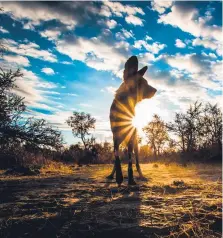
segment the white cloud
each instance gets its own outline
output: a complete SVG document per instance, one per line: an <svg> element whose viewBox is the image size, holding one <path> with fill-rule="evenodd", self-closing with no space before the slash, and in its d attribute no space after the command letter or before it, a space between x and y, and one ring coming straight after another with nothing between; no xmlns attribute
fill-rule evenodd
<svg viewBox="0 0 223 238"><path fill-rule="evenodd" d="M127 38L134 38L134 34L133 34L132 30L128 31L126 29L122 29L123 35Z"/></svg>
<svg viewBox="0 0 223 238"><path fill-rule="evenodd" d="M64 108L60 109L59 108L64 106L62 105L58 105L56 109L56 107L49 107L48 105L44 104L38 104L35 106L48 110L53 111L53 113L51 114L46 114L34 111L31 111L30 114L31 115L38 119L44 119L52 125L52 126L64 131L71 130L69 126L67 125L66 121L69 116L72 116L72 111L68 111L63 109Z"/></svg>
<svg viewBox="0 0 223 238"><path fill-rule="evenodd" d="M161 44L157 42L151 43L153 44L148 44L146 41L142 40L137 40L139 41L135 41L134 47L140 49L143 47L147 50L153 53L154 54L158 54L159 52L160 51L166 47L166 45L165 44Z"/></svg>
<svg viewBox="0 0 223 238"><path fill-rule="evenodd" d="M55 55L54 55L50 52L46 50L41 50L39 46L35 43L31 42L23 42L26 44L20 44L11 39L7 39L6 41L5 39L4 45L6 46L7 50L17 54L31 57L40 59L45 61L56 62L57 60Z"/></svg>
<svg viewBox="0 0 223 238"><path fill-rule="evenodd" d="M104 5L103 5L101 9L100 10L99 15L105 16L106 17L110 17L112 14L109 7Z"/></svg>
<svg viewBox="0 0 223 238"><path fill-rule="evenodd" d="M21 72L23 75L22 77L18 77L15 82L17 86L17 88L13 89L13 92L22 97L28 107L33 107L46 109L47 106L44 104L48 103L55 104L55 102L50 100L45 97L47 96L43 94L46 92L42 90L43 88L50 89L58 87L53 83L47 82L40 78L35 73L31 71L26 69L22 69Z"/></svg>
<svg viewBox="0 0 223 238"><path fill-rule="evenodd" d="M118 78L123 79L123 74L124 68L119 69L118 71L114 72L114 75ZM114 79L113 78L113 80L114 80Z"/></svg>
<svg viewBox="0 0 223 238"><path fill-rule="evenodd" d="M73 28L76 24L77 23L74 18L71 14L64 14L60 13L62 12L56 11L54 7L48 7L43 4L34 3L30 3L8 2L3 2L5 3L0 3L0 6L4 8L4 13L8 13L14 20L22 21L23 20L29 20L29 22L25 24L25 29L33 29L35 26L40 25L43 21L57 20L66 25L70 28ZM72 5L70 5L71 9Z"/></svg>
<svg viewBox="0 0 223 238"><path fill-rule="evenodd" d="M110 93L115 94L115 93L117 89L118 88L111 86L109 86L105 88L106 91Z"/></svg>
<svg viewBox="0 0 223 238"><path fill-rule="evenodd" d="M126 29L122 29L121 32L117 32L116 35L115 35L118 40L125 40L129 38L134 38L134 34L133 34L132 30L128 31Z"/></svg>
<svg viewBox="0 0 223 238"><path fill-rule="evenodd" d="M41 32L40 33L41 36L49 39L50 40L56 40L61 33L61 32L60 30L52 29L47 29Z"/></svg>
<svg viewBox="0 0 223 238"><path fill-rule="evenodd" d="M26 99L24 99L27 104L30 105L39 101L43 100L43 97L39 91L38 93L37 85L40 80L38 76L31 71L24 69L22 70L23 76L24 77L21 77L16 80L16 84L18 87L15 91L18 95L25 98Z"/></svg>
<svg viewBox="0 0 223 238"><path fill-rule="evenodd" d="M211 11L206 11L205 13L205 17L204 17L206 21L210 21L212 18Z"/></svg>
<svg viewBox="0 0 223 238"><path fill-rule="evenodd" d="M72 62L64 61L63 61L60 63L67 65L72 65Z"/></svg>
<svg viewBox="0 0 223 238"><path fill-rule="evenodd" d="M112 19L113 20L110 20L106 21L106 25L111 29L112 29L116 27L117 23L116 21Z"/></svg>
<svg viewBox="0 0 223 238"><path fill-rule="evenodd" d="M79 95L72 93L68 93L65 95L77 97Z"/></svg>
<svg viewBox="0 0 223 238"><path fill-rule="evenodd" d="M208 61L201 55L192 54L182 55L178 54L174 56L166 56L165 59L167 63L177 71L172 71L171 74L176 76L179 79L182 73L183 76L181 80L182 83L182 79L186 80L189 86L189 80L195 83L200 87L208 88L214 90L221 90L221 82L220 84L221 73L219 68L219 64Z"/></svg>
<svg viewBox="0 0 223 238"><path fill-rule="evenodd" d="M147 72L145 77L152 86L158 90L159 94L155 95L154 100L158 102L157 106L163 113L163 110L168 110L162 114L166 120L172 120L173 116L174 116L175 112L185 110L189 107L190 104L197 100L208 102L211 98L208 94L207 88L211 88L213 90L218 90L219 86L209 79L208 80L202 77L202 74L199 73L195 74L191 74L192 77L188 76L184 71L176 69L170 74L169 75L169 71L159 71L158 73L155 67L151 66ZM153 106L153 102L150 107L152 111L154 110ZM176 80L172 77L176 75ZM151 98L149 101L152 102Z"/></svg>
<svg viewBox="0 0 223 238"><path fill-rule="evenodd" d="M210 40L206 38L195 38L192 43L193 46L202 46L206 48L208 48L212 50L216 51L217 54L221 56L222 54L222 46L223 48L222 42L219 42L214 40Z"/></svg>
<svg viewBox="0 0 223 238"><path fill-rule="evenodd" d="M149 35L146 35L145 40L147 41L152 40L152 37L148 36Z"/></svg>
<svg viewBox="0 0 223 238"><path fill-rule="evenodd" d="M0 32L5 33L3 34L9 33L9 31L5 29L1 26L0 27Z"/></svg>
<svg viewBox="0 0 223 238"><path fill-rule="evenodd" d="M39 81L41 82L38 82L36 86L42 88L47 88L50 89L59 87L55 84L51 82Z"/></svg>
<svg viewBox="0 0 223 238"><path fill-rule="evenodd" d="M185 48L186 46L187 45L180 40L181 39L176 39L176 41L175 46L179 48Z"/></svg>
<svg viewBox="0 0 223 238"><path fill-rule="evenodd" d="M168 7L169 9L172 5L172 1L161 1L155 0L157 1L151 1L152 10L156 11L161 14L165 12Z"/></svg>
<svg viewBox="0 0 223 238"><path fill-rule="evenodd" d="M217 46L214 42L207 39L206 40L204 39L199 38L195 38L192 43L193 46L200 46L200 45L206 48L210 48L210 49L214 50L218 47Z"/></svg>
<svg viewBox="0 0 223 238"><path fill-rule="evenodd" d="M213 81L211 75L207 75L202 73L194 73L196 74L192 74L191 77L193 80L195 82L201 87L207 88L215 91L216 90L222 90L221 83L216 81L216 79L214 80Z"/></svg>
<svg viewBox="0 0 223 238"><path fill-rule="evenodd" d="M89 66L98 70L108 70L115 71L119 70L120 65L126 60L124 56L113 48L110 44L107 44L99 39L98 38L86 39L80 37L76 39L67 41L63 40L57 41L57 45L56 48L59 52L67 55L73 60L79 60L86 63ZM88 54L91 53L90 55Z"/></svg>
<svg viewBox="0 0 223 238"><path fill-rule="evenodd" d="M6 62L16 64L20 66L28 67L30 64L29 60L25 57L17 55L4 55L3 58Z"/></svg>
<svg viewBox="0 0 223 238"><path fill-rule="evenodd" d="M93 3L86 4L81 2L61 2L56 4L49 4L41 2L32 2L28 3L18 2L8 2L0 3L0 7L4 7L4 13L10 15L14 20L23 21L25 29L34 30L36 26L40 26L43 22L55 20L61 23L68 29L71 30L78 24L83 24L84 21L88 21L95 20L93 16L99 15L107 17L111 17L112 15L117 17L127 16L129 22L139 24L139 20L135 19L130 19L137 14L143 15L145 14L141 8L128 5L116 2L105 1L100 6ZM128 16L132 16L129 19Z"/></svg>
<svg viewBox="0 0 223 238"><path fill-rule="evenodd" d="M147 53L141 54L139 55L140 59L140 62L145 63L147 65L148 62L156 60L155 59L155 58L153 54L148 52Z"/></svg>
<svg viewBox="0 0 223 238"><path fill-rule="evenodd" d="M213 53L209 53L209 56L212 58L217 58L215 54Z"/></svg>
<svg viewBox="0 0 223 238"><path fill-rule="evenodd" d="M178 79L182 78L184 75L182 71L176 69L172 69L170 72L170 74Z"/></svg>
<svg viewBox="0 0 223 238"><path fill-rule="evenodd" d="M139 17L132 15L128 15L130 16L126 16L125 19L127 23L132 24L136 26L137 25L143 26L143 22Z"/></svg>
<svg viewBox="0 0 223 238"><path fill-rule="evenodd" d="M42 68L42 70L41 71L46 74L49 75L54 75L55 73L53 69L51 68Z"/></svg>
<svg viewBox="0 0 223 238"><path fill-rule="evenodd" d="M115 48L123 48L127 50L129 49L130 44L128 42L124 41L120 41L120 42L115 43Z"/></svg>
<svg viewBox="0 0 223 238"><path fill-rule="evenodd" d="M197 21L196 18L198 14L199 14L197 9L188 9L186 10L182 8L180 4L176 5L176 4L171 7L171 11L169 13L165 14L159 16L158 23L168 24L181 29L182 31L187 32L191 34L196 37L204 37L213 38L219 41L221 41L222 36L221 31L221 27L215 26L210 26L206 24L207 20L207 19L199 17Z"/></svg>
<svg viewBox="0 0 223 238"><path fill-rule="evenodd" d="M54 91L42 90L38 90L41 92L45 94L58 95L62 94L61 93Z"/></svg>
<svg viewBox="0 0 223 238"><path fill-rule="evenodd" d="M132 15L140 14L143 15L145 14L143 10L141 8L137 7L130 6L128 5L124 5L119 2L115 2L107 1L103 2L105 6L109 7L110 11L115 15L122 18L123 14Z"/></svg>
<svg viewBox="0 0 223 238"><path fill-rule="evenodd" d="M85 103L80 103L79 105L83 107L86 107L91 108L93 106L91 104Z"/></svg>
<svg viewBox="0 0 223 238"><path fill-rule="evenodd" d="M210 58L216 59L218 57L213 53L206 54L205 52L202 52L202 55L208 57L212 57Z"/></svg>
<svg viewBox="0 0 223 238"><path fill-rule="evenodd" d="M223 62L221 61L216 61L218 62L214 62L212 65L212 69L211 67L213 74L213 78L218 81L221 82L222 82L223 74L223 68L222 64Z"/></svg>
<svg viewBox="0 0 223 238"><path fill-rule="evenodd" d="M23 24L23 29L30 30L35 30L35 29L34 25L30 22L26 22L28 23Z"/></svg>
<svg viewBox="0 0 223 238"><path fill-rule="evenodd" d="M201 71L201 65L197 63L194 59L195 54L191 54L183 55L178 54L175 56L168 56L166 59L167 62L171 67L176 68L180 70L185 70L191 73L197 73Z"/></svg>

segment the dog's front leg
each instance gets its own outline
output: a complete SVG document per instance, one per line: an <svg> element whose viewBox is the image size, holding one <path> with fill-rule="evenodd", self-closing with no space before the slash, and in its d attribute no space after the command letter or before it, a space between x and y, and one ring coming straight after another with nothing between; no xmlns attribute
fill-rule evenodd
<svg viewBox="0 0 223 238"><path fill-rule="evenodd" d="M115 161L114 159L113 167L112 171L110 175L105 178L109 179L113 179L115 174Z"/></svg>
<svg viewBox="0 0 223 238"><path fill-rule="evenodd" d="M119 187L123 181L123 176L122 172L121 163L119 156L119 144L115 139L114 142L114 147L115 163L116 179L116 181L118 185Z"/></svg>
<svg viewBox="0 0 223 238"><path fill-rule="evenodd" d="M128 184L131 185L136 185L136 181L135 183L133 176L132 161L133 144L133 141L130 141L128 147Z"/></svg>

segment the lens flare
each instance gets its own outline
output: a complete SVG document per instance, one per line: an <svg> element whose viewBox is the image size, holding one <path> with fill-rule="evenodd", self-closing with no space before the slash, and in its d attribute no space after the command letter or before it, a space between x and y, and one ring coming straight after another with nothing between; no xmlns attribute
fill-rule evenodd
<svg viewBox="0 0 223 238"><path fill-rule="evenodd" d="M135 110L135 116L132 117L132 126L133 126L138 129L139 133L148 123L148 122L152 120L152 117L155 111L155 113L159 110L154 100L149 99L151 100L144 100L136 105Z"/></svg>

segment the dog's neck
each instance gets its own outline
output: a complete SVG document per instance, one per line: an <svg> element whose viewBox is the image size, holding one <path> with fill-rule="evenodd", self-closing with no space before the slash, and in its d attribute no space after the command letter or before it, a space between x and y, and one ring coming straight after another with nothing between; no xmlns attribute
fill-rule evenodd
<svg viewBox="0 0 223 238"><path fill-rule="evenodd" d="M138 88L136 87L127 87L130 85L127 85L124 81L120 86L118 90L116 92L115 96L115 100L119 103L123 104L126 107L131 108L131 111L134 111L134 109L137 103L142 100L138 97Z"/></svg>

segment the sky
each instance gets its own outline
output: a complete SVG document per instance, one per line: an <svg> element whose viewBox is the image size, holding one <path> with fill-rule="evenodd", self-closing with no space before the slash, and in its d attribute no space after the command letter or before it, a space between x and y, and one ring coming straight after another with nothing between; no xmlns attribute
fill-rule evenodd
<svg viewBox="0 0 223 238"><path fill-rule="evenodd" d="M83 111L89 113L96 118L96 127L92 132L98 142L110 141L112 137L109 120L109 112L115 91L122 82L124 64L131 55L137 55L139 62L139 67L149 66L145 76L149 84L157 89L156 95L151 99L143 101L136 106L136 115L142 126L151 120L153 114L157 112L164 121L172 121L176 112L185 111L191 103L197 100L220 104L222 87L221 83L222 75L222 1L195 1L191 2L175 1L109 2L0 2L0 6L3 10L0 14L0 38L8 49L0 61L1 67L16 69L20 68L25 75L16 82L19 88L15 92L23 97L28 107L27 117L44 118L55 128L61 130L65 141L68 145L77 142L66 122L72 111Z"/></svg>

